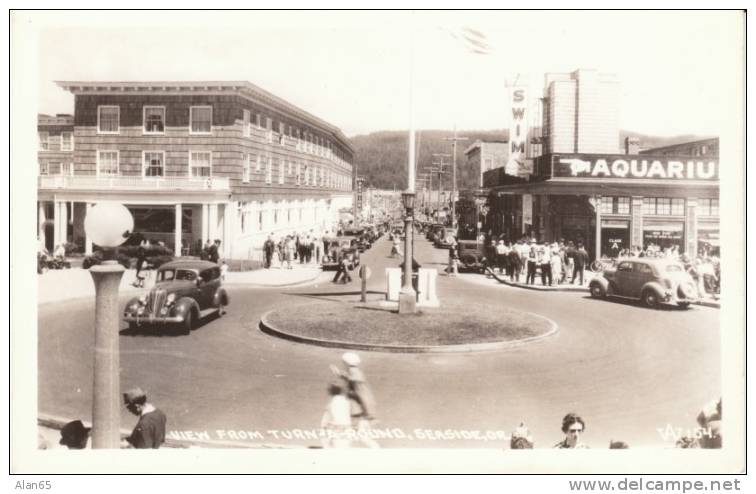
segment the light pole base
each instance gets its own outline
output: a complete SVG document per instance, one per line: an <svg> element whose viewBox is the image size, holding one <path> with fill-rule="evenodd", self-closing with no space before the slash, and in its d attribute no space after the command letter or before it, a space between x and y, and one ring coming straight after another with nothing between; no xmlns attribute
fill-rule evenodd
<svg viewBox="0 0 756 494"><path fill-rule="evenodd" d="M416 296L416 292L411 288L408 289L404 288L399 292L399 314L411 314L417 312Z"/></svg>

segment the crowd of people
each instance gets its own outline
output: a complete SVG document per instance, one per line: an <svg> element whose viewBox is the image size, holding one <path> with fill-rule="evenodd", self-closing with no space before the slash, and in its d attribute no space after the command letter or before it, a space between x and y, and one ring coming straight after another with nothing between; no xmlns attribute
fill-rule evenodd
<svg viewBox="0 0 756 494"><path fill-rule="evenodd" d="M339 244L335 236L329 231L319 233L312 230L308 232L295 232L285 235L281 235L277 240L272 233L267 238L263 245L263 268L270 269L277 260L279 268L292 269L294 264L310 264L314 263L319 264L324 261L334 258L335 250Z"/></svg>

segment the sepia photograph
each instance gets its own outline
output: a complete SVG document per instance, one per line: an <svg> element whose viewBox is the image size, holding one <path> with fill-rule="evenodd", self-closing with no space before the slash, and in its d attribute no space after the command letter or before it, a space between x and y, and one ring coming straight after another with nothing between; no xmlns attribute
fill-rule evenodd
<svg viewBox="0 0 756 494"><path fill-rule="evenodd" d="M416 11L15 11L10 11L10 176L11 182L10 469L11 473L595 473L740 474L746 469L745 180L745 10L523 11L424 10Z"/></svg>

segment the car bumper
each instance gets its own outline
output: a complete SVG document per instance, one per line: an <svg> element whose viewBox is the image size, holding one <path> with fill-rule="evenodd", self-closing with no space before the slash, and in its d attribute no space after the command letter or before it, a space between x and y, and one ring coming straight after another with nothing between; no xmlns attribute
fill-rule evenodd
<svg viewBox="0 0 756 494"><path fill-rule="evenodd" d="M125 314L123 320L130 323L133 322L139 324L158 324L181 323L185 320L183 316L166 316L144 315Z"/></svg>

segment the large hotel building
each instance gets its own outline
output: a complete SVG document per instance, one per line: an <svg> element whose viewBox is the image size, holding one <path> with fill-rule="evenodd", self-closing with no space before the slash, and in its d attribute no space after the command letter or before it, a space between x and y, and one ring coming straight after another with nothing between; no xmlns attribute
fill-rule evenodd
<svg viewBox="0 0 756 494"><path fill-rule="evenodd" d="M127 206L135 218L135 231L173 248L176 256L196 253L207 239L220 239L224 258L251 258L269 234L329 230L338 219L339 208L351 207L353 147L338 128L248 82L58 82L59 86L75 95L74 115L38 116L39 149L38 216L40 240L49 248L65 242L77 243L89 254L93 247L84 230L83 221L89 206L101 201L115 201Z"/></svg>
<svg viewBox="0 0 756 494"><path fill-rule="evenodd" d="M663 247L677 245L680 251L694 254L706 247L716 251L719 246L719 176L718 139L709 139L659 148L641 150L637 139L627 138L621 147L618 123L619 84L614 76L581 69L569 74L546 74L539 135L537 139L541 152L528 158L534 167L527 176L515 176L500 168L485 172L483 193L487 194L490 207L485 227L514 241L525 235L549 242L562 239L585 244L592 258L608 254L613 247L624 248L654 244Z"/></svg>

